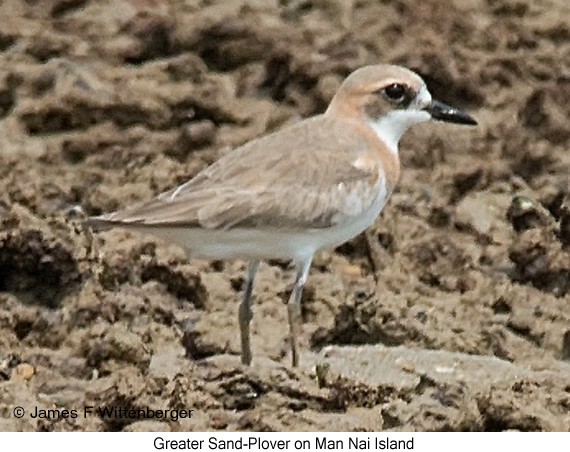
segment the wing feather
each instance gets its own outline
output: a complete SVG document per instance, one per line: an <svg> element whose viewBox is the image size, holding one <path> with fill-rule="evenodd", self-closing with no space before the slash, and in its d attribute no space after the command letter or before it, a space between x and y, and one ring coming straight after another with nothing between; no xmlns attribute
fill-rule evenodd
<svg viewBox="0 0 570 452"><path fill-rule="evenodd" d="M366 209L374 200L383 177L377 166L359 167L355 165L355 158L370 151L363 138L357 134L335 133L339 125L328 124L331 120L321 116L310 119L277 133L253 141L233 151L181 186L168 191L145 203L93 219L98 223L128 226L185 226L211 229L250 228L326 228L345 221Z"/></svg>

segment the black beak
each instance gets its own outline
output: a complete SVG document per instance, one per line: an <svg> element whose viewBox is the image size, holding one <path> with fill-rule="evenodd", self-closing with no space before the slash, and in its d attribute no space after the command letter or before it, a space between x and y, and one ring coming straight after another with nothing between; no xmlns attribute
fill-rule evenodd
<svg viewBox="0 0 570 452"><path fill-rule="evenodd" d="M477 125L477 121L466 113L445 104L441 102L434 100L426 109L431 115L433 119L448 122L460 124L471 125Z"/></svg>

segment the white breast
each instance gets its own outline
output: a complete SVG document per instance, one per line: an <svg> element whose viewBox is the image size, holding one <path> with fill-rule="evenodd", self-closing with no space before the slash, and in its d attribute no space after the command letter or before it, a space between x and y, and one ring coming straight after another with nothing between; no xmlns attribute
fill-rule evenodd
<svg viewBox="0 0 570 452"><path fill-rule="evenodd" d="M371 225L372 225L386 203L390 195L387 190L385 181L381 180L376 190L377 194L373 202L369 207L365 209L359 214L344 222L327 229L314 230L308 231L312 234L319 235L317 240L320 244L316 250L335 247L354 237L359 234Z"/></svg>

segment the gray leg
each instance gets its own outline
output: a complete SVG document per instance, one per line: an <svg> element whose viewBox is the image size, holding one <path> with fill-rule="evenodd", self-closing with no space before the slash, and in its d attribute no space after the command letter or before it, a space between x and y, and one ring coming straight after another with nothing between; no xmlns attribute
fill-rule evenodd
<svg viewBox="0 0 570 452"><path fill-rule="evenodd" d="M301 305L301 298L304 285L305 284L312 260L312 256L308 259L298 263L298 269L292 293L287 306L288 308L288 312L290 331L290 341L292 357L292 366L295 367L298 365L298 348L297 350L298 339L301 335L302 324Z"/></svg>
<svg viewBox="0 0 570 452"><path fill-rule="evenodd" d="M251 301L254 280L259 267L260 261L249 261L247 269L247 279L242 301L239 307L239 314L238 314L241 337L241 360L243 364L247 365L251 364L252 357L250 341L250 322L253 316Z"/></svg>

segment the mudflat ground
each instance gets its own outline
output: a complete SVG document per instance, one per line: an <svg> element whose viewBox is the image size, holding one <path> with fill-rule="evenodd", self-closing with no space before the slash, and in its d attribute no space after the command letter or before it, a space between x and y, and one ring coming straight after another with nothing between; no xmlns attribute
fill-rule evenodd
<svg viewBox="0 0 570 452"><path fill-rule="evenodd" d="M112 0L3 0L0 7L0 431L232 430L570 430L570 7L567 0L398 0L394 1L358 0ZM304 365L293 371L289 365L285 300L292 283L293 269L276 261L262 267L256 284L253 329L254 366L246 370L239 365L237 306L243 285L244 262L190 262L181 249L149 237L118 230L91 235L81 227L79 208L91 215L111 211L176 186L235 147L255 137L324 110L343 78L357 67L378 62L400 63L421 73L435 97L469 111L481 122L475 129L433 123L414 127L401 142L402 176L396 192L371 230L337 249L316 257L304 295ZM82 406L194 410L191 420L141 421L88 417L39 419L28 416L35 409L83 410ZM12 415L15 405L29 412L19 420Z"/></svg>

